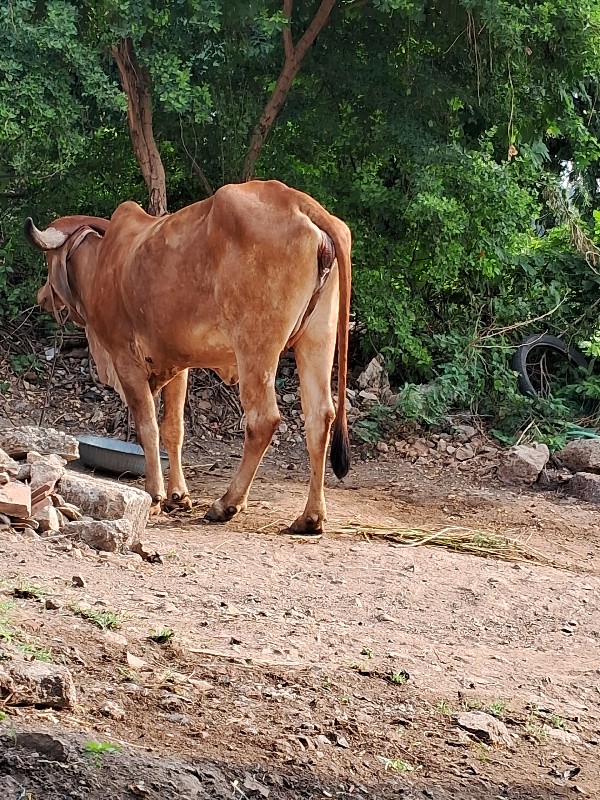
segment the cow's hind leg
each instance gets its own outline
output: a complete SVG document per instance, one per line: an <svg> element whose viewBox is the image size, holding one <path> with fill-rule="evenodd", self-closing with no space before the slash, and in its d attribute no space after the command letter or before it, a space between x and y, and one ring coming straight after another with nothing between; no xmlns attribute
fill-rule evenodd
<svg viewBox="0 0 600 800"><path fill-rule="evenodd" d="M283 533L305 537L320 537L323 532L323 524L326 519L326 508L324 492L325 465L331 425L335 415L331 391L331 378L336 339L337 308L334 303L323 302L316 310L307 329L294 346L295 357L300 380L301 400L305 421L305 430L310 463L310 481L307 502L303 512Z"/></svg>
<svg viewBox="0 0 600 800"><path fill-rule="evenodd" d="M275 378L277 366L277 356L267 368L262 363L255 357L239 363L240 387L240 397L246 418L245 440L242 459L229 488L223 497L213 503L205 515L206 519L216 522L224 522L229 520L240 511L246 508L248 492L263 456L280 422L280 416L275 393Z"/></svg>
<svg viewBox="0 0 600 800"><path fill-rule="evenodd" d="M153 396L149 385L147 376L143 373L139 374L128 363L123 369L116 365L117 373L123 389L128 406L132 413L135 421L137 435L145 454L146 472L145 488L152 498L151 514L159 514L165 494L159 451L159 433Z"/></svg>
<svg viewBox="0 0 600 800"><path fill-rule="evenodd" d="M169 476L166 499L163 503L163 507L168 510L179 508L190 510L192 506L182 468L181 458L184 433L184 410L187 388L188 370L183 370L162 388L162 396L164 407L163 417L160 429L160 436L169 456Z"/></svg>

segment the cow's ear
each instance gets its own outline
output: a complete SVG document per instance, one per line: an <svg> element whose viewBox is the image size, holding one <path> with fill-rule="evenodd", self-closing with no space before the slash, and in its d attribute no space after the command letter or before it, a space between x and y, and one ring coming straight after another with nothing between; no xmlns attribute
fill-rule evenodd
<svg viewBox="0 0 600 800"><path fill-rule="evenodd" d="M78 324L85 325L85 321L81 317L77 309L76 300L69 282L67 267L67 258L68 256L67 247L63 246L55 250L49 251L47 254L49 273L49 283L54 294L58 296L68 311L71 319Z"/></svg>

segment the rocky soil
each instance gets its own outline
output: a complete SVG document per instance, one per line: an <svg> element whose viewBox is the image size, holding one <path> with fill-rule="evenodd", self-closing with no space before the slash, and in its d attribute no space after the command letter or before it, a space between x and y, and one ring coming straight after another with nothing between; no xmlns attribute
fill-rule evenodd
<svg viewBox="0 0 600 800"><path fill-rule="evenodd" d="M0 532L0 797L9 800L231 798L421 798L471 800L595 797L600 783L600 529L599 505L565 494L564 486L582 465L549 462L534 485L499 481L504 456L471 419L458 419L446 430L425 432L410 428L357 450L353 470L343 483L328 478L329 529L320 544L289 540L278 533L299 511L306 496L307 468L299 436L301 418L291 412L258 477L247 513L223 527L203 524L202 512L225 488L242 449L234 395L203 386L197 392L214 392L208 406L190 418L186 468L196 504L192 511L151 520L140 553L100 552L74 536L43 537L23 529ZM114 429L110 396L103 402L70 366L64 396L20 377L6 397L8 423L38 422L43 407L46 423L72 432ZM528 562L481 557L430 545L407 547L374 534L373 529L435 531L457 528L514 538L542 555ZM292 374L280 386L282 405L297 412ZM125 431L126 413L116 429Z"/></svg>

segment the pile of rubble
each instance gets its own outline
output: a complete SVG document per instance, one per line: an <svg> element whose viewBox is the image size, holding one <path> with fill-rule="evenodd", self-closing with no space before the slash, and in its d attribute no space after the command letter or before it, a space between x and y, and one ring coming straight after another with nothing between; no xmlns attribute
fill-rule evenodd
<svg viewBox="0 0 600 800"><path fill-rule="evenodd" d="M565 448L551 455L546 444L521 444L511 448L504 453L498 469L498 477L505 483L528 485L540 483L552 486L559 485L565 493L589 502L600 503L600 438L572 440Z"/></svg>
<svg viewBox="0 0 600 800"><path fill-rule="evenodd" d="M600 439L579 439L571 441L563 450L556 454L555 458L565 468L574 474L568 479L567 490L571 495L590 502L600 503Z"/></svg>
<svg viewBox="0 0 600 800"><path fill-rule="evenodd" d="M79 459L77 439L54 429L24 426L0 430L0 530L12 530L33 536L68 536L78 539L94 549L112 552L122 552L131 548L139 541L147 523L151 502L150 496L138 488L80 473L67 468L67 463Z"/></svg>

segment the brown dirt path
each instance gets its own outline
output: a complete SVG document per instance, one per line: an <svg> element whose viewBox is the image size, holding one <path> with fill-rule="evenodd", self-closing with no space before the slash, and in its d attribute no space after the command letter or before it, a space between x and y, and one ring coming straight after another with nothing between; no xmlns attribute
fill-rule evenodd
<svg viewBox="0 0 600 800"><path fill-rule="evenodd" d="M192 487L201 504L191 515L157 519L147 531L152 545L163 554L163 565L122 557L102 558L64 543L8 537L0 542L4 595L24 581L42 586L63 607L47 611L41 601L17 599L11 622L30 642L48 649L74 672L80 706L73 713L11 708L3 726L40 726L69 735L125 743L125 753L103 757L95 766L80 757L67 768L45 767L38 777L26 754L6 741L0 774L17 776L34 797L239 797L304 798L322 797L485 798L552 798L597 795L600 784L600 610L599 511L550 492L520 492L476 481L467 474L399 461L359 463L343 485L328 488L330 532L319 544L290 541L276 532L300 510L306 492L302 470L265 469L257 481L248 513L222 528L201 524L200 511L226 486L231 462L224 459L216 475L199 470ZM571 570L485 559L430 547L404 548L334 531L350 522L435 528L456 525L517 535L552 558L573 565ZM489 747L469 739L456 723L456 714L463 708L490 709L505 721L514 743L511 747ZM101 630L71 612L70 604L79 602L124 616L117 632ZM122 721L105 717L99 710L109 698L126 712ZM170 643L159 645L147 639L149 633L166 627L176 632ZM75 588L70 580L75 572L85 578L85 588ZM128 665L126 652L146 662ZM145 795L130 787L143 780Z"/></svg>

